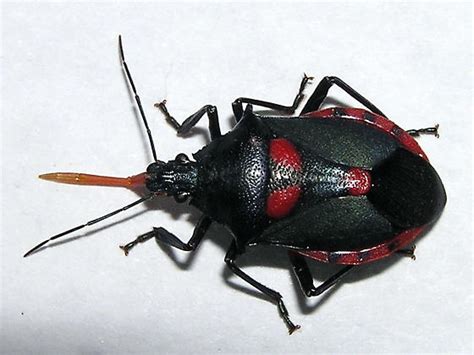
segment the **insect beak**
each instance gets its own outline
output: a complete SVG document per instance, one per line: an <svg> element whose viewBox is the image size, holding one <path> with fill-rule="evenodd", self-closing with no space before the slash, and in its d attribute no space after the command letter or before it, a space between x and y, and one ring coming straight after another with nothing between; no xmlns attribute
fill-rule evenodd
<svg viewBox="0 0 474 355"><path fill-rule="evenodd" d="M61 183L81 185L109 186L133 188L139 187L145 185L146 173L142 173L124 178L118 177L104 176L80 173L60 172L50 173L39 175L39 178L50 181Z"/></svg>

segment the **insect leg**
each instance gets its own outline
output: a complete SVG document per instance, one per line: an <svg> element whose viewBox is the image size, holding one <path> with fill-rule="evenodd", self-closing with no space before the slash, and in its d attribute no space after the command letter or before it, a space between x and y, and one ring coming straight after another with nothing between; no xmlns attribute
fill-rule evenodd
<svg viewBox="0 0 474 355"><path fill-rule="evenodd" d="M205 105L195 113L190 116L180 125L175 118L170 114L166 106L166 100L161 102L154 105L156 107L160 109L169 123L173 126L179 135L184 135L190 131L192 127L194 127L204 115L207 114L209 121L209 129L211 136L212 140L221 136L221 133L218 118L217 108L212 105Z"/></svg>
<svg viewBox="0 0 474 355"><path fill-rule="evenodd" d="M273 290L258 282L254 279L241 270L235 263L237 256L237 250L236 245L234 240L225 257L225 262L232 272L270 298L277 304L279 312L284 321L288 328L290 335L296 330L300 328L300 326L295 324L290 320L288 312L282 300L281 294Z"/></svg>
<svg viewBox="0 0 474 355"><path fill-rule="evenodd" d="M302 290L304 294L308 297L316 296L320 295L331 287L335 285L345 275L353 268L353 265L349 265L344 267L340 271L333 275L316 288L313 283L313 278L309 268L304 257L293 252L289 252L289 256L292 268L298 280Z"/></svg>
<svg viewBox="0 0 474 355"><path fill-rule="evenodd" d="M232 104L233 111L237 121L239 121L242 117L244 112L243 107L243 103L251 104L272 109L278 111L290 114L294 113L303 99L304 97L303 92L306 86L313 78L308 76L305 73L300 84L298 92L291 106L286 106L282 105L261 100L254 99L243 97L237 98Z"/></svg>
<svg viewBox="0 0 474 355"><path fill-rule="evenodd" d="M314 111L318 111L322 103L327 96L330 88L333 84L337 86L343 90L352 97L358 101L369 109L373 112L385 117L386 117L379 109L368 100L338 77L330 76L326 76L320 82L302 110L301 114L303 114Z"/></svg>
<svg viewBox="0 0 474 355"><path fill-rule="evenodd" d="M155 228L150 232L141 235L134 240L120 247L125 253L125 255L128 255L129 251L136 245L144 242L150 239L154 238L158 241L172 247L185 251L192 251L196 249L213 221L207 216L203 215L196 225L192 236L186 244L173 234L161 227Z"/></svg>
<svg viewBox="0 0 474 355"><path fill-rule="evenodd" d="M410 257L412 260L416 260L415 251L416 247L414 244L413 246L407 249L401 249L396 251L396 253L401 255L404 256Z"/></svg>
<svg viewBox="0 0 474 355"><path fill-rule="evenodd" d="M418 137L423 134L428 135L433 135L437 138L439 138L438 127L439 129L439 124L437 124L433 127L431 127L419 129L412 129L405 131L409 134L414 137Z"/></svg>

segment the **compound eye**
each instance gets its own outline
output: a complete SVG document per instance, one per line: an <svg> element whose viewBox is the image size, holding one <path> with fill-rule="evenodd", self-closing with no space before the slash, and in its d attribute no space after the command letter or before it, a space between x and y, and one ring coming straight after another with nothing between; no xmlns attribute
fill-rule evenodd
<svg viewBox="0 0 474 355"><path fill-rule="evenodd" d="M180 192L174 196L176 202L181 203L185 202L188 198L189 197L189 193L184 192Z"/></svg>
<svg viewBox="0 0 474 355"><path fill-rule="evenodd" d="M176 156L175 160L181 163L189 163L190 161L186 154L182 153L180 153Z"/></svg>
<svg viewBox="0 0 474 355"><path fill-rule="evenodd" d="M147 168L147 172L149 173L153 173L158 171L166 164L162 161L156 161L158 162L151 163Z"/></svg>

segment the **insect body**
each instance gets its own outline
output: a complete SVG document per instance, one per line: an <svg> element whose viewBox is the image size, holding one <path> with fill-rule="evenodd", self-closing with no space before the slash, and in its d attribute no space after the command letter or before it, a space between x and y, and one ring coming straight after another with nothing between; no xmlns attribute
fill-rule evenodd
<svg viewBox="0 0 474 355"><path fill-rule="evenodd" d="M437 127L405 131L386 118L380 110L337 77L327 77L322 80L297 117L263 116L253 113L252 104L291 114L301 103L305 86L311 78L305 76L292 106L284 106L255 99L241 98L234 101L233 108L237 123L229 133L221 135L216 107L207 105L180 124L169 113L164 102L157 105L180 135L186 133L206 114L208 118L212 142L189 158L181 153L173 160L166 162L157 160L153 142L140 101L123 56L122 46L120 41L122 61L148 133L155 162L149 165L145 173L126 178L117 178L71 173L45 174L42 178L61 182L123 186L145 185L150 194L127 206L55 236L41 243L25 255L29 255L48 242L109 217L155 196L164 194L174 197L178 203L188 201L203 213L190 240L186 243L162 227L156 228L121 247L126 253L137 244L153 238L160 242L185 251L192 251L197 247L212 222L223 224L232 232L233 239L225 258L228 267L237 275L275 302L290 332L298 328L290 319L280 294L255 280L237 266L236 260L249 246L270 245L286 248L295 273L305 294L309 296L319 295L333 285L354 266L387 257L397 252L412 255L412 251L405 249L424 229L439 217L446 202L446 195L440 178L413 137L422 134L437 134ZM341 108L319 109L332 84L338 86L369 109ZM314 286L305 258L344 265L342 269L318 287Z"/></svg>

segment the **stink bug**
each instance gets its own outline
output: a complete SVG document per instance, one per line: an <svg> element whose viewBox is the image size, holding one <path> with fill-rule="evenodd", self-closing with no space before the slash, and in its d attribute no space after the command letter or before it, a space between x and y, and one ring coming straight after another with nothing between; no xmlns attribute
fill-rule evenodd
<svg viewBox="0 0 474 355"><path fill-rule="evenodd" d="M437 127L405 131L392 122L374 105L338 77L324 77L302 109L299 116L264 116L253 112L252 106L256 105L289 115L293 114L302 102L304 89L312 78L304 76L292 105L288 106L242 97L235 100L232 105L237 125L227 134L221 134L216 107L207 104L180 124L169 114L165 101L156 105L179 135L187 134L206 114L209 119L210 143L194 154L192 159L181 153L173 160L166 162L158 160L153 140L142 105L124 57L122 42L119 36L121 62L147 132L154 160L144 172L127 178L108 177L77 173L53 173L41 175L43 179L64 183L129 187L144 186L148 193L135 202L45 240L27 252L25 256L32 254L49 242L94 224L157 196L164 195L173 196L179 204L188 201L203 213L190 240L186 243L162 227L155 228L121 247L126 254L136 245L153 238L159 242L184 251L195 251L213 221L226 226L234 236L224 260L230 270L275 302L290 334L300 327L291 321L280 293L260 283L237 266L236 259L250 246L271 245L287 249L294 272L306 296L316 296L327 290L357 265L367 263L399 253L413 256L413 249L407 248L423 230L438 219L446 202L446 194L440 178L413 137L423 134L437 135ZM336 85L363 105L367 109L351 108L319 109L332 85ZM315 288L306 259L343 265L340 271Z"/></svg>

